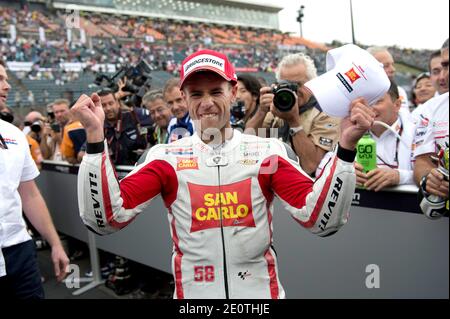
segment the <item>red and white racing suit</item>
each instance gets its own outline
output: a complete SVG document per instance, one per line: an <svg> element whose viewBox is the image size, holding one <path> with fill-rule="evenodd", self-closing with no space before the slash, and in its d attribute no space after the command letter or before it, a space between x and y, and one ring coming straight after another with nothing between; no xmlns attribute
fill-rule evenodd
<svg viewBox="0 0 450 319"><path fill-rule="evenodd" d="M81 218L90 229L100 234L113 233L128 225L160 193L168 210L168 217L173 244L172 266L175 282L174 298L285 298L285 292L279 280L276 254L273 248L272 225L274 196L279 198L296 222L319 236L326 236L336 232L347 220L356 181L353 166L354 153L340 148L315 183L301 168L294 153L283 143L275 139L263 139L255 136L245 135L235 130L232 138L218 150L206 145L196 134L167 145L158 145L152 148L143 164L137 167L119 183L105 149L101 154L104 145L100 144L96 154L88 154L83 158L78 177L78 195Z"/></svg>

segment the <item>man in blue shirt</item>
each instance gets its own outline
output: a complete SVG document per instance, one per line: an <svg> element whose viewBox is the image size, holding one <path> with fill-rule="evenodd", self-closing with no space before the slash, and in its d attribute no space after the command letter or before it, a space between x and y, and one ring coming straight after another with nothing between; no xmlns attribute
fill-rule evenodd
<svg viewBox="0 0 450 319"><path fill-rule="evenodd" d="M171 111L174 116L168 125L169 143L185 137L193 135L195 131L195 127L193 121L189 115L189 111L186 103L182 96L179 86L179 78L174 78L169 80L168 80L163 90L164 99Z"/></svg>

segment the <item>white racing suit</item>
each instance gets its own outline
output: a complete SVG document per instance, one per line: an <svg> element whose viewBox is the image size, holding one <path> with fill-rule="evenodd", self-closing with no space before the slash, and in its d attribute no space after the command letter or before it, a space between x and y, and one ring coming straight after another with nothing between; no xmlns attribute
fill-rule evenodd
<svg viewBox="0 0 450 319"><path fill-rule="evenodd" d="M160 193L168 210L168 217L173 244L172 268L175 281L174 298L285 298L285 292L279 280L276 254L273 248L272 227L274 196L278 197L297 223L320 236L330 236L346 223L356 181L353 166L354 153L340 148L315 183L300 167L294 152L280 141L242 134L235 130L232 138L218 151L203 143L197 134L168 145L158 145L152 148L143 164L137 167L119 183L107 154L106 145L100 144L94 154L88 154L83 158L78 177L78 196L81 218L89 228L99 234L110 234L128 225Z"/></svg>

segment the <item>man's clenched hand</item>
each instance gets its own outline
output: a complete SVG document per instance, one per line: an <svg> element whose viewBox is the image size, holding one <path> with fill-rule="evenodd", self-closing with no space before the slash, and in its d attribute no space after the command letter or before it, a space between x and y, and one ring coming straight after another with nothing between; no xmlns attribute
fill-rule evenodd
<svg viewBox="0 0 450 319"><path fill-rule="evenodd" d="M87 137L87 143L93 143L102 142L104 139L104 125L105 115L101 104L100 97L95 93L90 97L86 95L82 95L71 109L71 112L74 118L80 121L86 131Z"/></svg>

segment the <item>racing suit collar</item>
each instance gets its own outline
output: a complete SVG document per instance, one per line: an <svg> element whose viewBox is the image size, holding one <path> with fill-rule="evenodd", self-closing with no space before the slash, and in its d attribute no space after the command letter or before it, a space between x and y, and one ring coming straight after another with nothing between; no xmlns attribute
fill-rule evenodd
<svg viewBox="0 0 450 319"><path fill-rule="evenodd" d="M242 138L242 134L240 131L233 129L233 134L232 138L225 141L222 145L222 147L218 147L216 146L215 148L210 145L203 142L200 137L199 134L195 134L192 136L194 144L195 145L199 145L201 149L206 149L210 151L210 153L215 153L218 151L222 152L220 153L225 153L230 152L240 144Z"/></svg>

